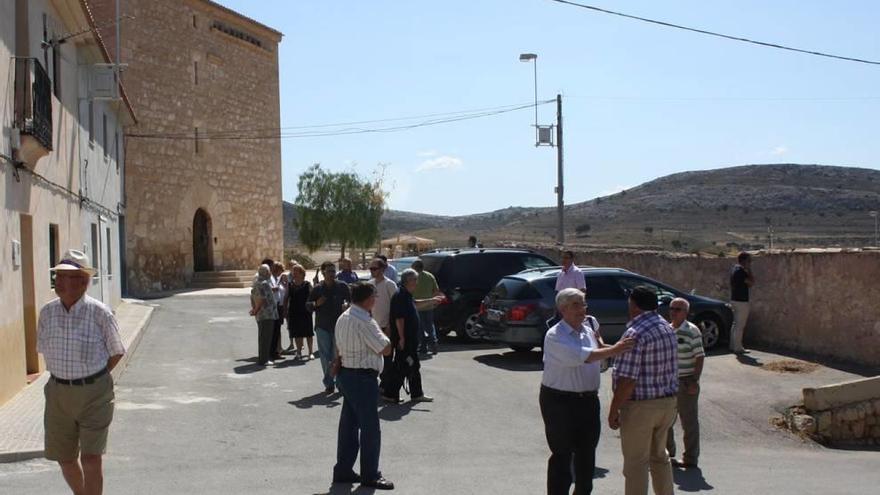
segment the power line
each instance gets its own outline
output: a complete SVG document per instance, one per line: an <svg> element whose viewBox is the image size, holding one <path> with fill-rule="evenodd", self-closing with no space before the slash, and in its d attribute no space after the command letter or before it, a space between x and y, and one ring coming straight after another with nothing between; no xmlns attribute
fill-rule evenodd
<svg viewBox="0 0 880 495"><path fill-rule="evenodd" d="M721 38L773 48L829 58L874 65L880 65L880 61L875 61L831 54L815 51L791 47L774 43L759 41L737 36L729 35L685 26L623 13L566 0L550 0L559 3L569 5L598 12L654 24Z"/></svg>
<svg viewBox="0 0 880 495"><path fill-rule="evenodd" d="M418 117L405 117L386 119L379 119L356 122L268 129L245 129L209 132L203 135L200 131L198 138L191 134L173 133L131 133L128 137L144 139L189 140L250 140L319 137L373 133L383 133L398 132L417 128L494 116L528 108L533 108L534 103L493 107L480 111L466 111L429 114ZM416 123L384 127L366 128L347 128L331 130L321 130L329 128L343 126L359 123L373 123L412 120L416 118L423 118L431 115L447 117L441 118L435 118ZM550 103L556 100L544 100L537 103L541 105ZM297 132L290 132L289 129L305 129Z"/></svg>
<svg viewBox="0 0 880 495"><path fill-rule="evenodd" d="M566 98L618 101L763 101L793 102L806 101L856 101L860 102L867 101L880 101L880 96L865 96L843 97L830 96L824 97L756 97L730 96L680 97L607 96L587 95L571 95L565 94Z"/></svg>

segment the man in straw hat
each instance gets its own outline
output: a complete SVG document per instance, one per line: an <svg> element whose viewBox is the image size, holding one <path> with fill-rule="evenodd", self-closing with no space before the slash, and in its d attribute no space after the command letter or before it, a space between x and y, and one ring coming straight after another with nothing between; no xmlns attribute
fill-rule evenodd
<svg viewBox="0 0 880 495"><path fill-rule="evenodd" d="M102 456L105 452L109 426L112 420L114 395L112 378L109 373L119 361L125 352L118 330L118 325L109 307L87 295L91 277L97 271L90 265L88 256L79 251L69 250L52 270L55 274L55 292L59 296L42 307L39 318L37 350L42 353L51 376L45 387L45 457L58 462L65 480L74 494L101 494L103 489Z"/></svg>

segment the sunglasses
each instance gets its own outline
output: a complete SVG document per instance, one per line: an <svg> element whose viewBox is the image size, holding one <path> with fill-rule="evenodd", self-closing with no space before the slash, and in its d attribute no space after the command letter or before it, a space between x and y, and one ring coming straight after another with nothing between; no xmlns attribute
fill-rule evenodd
<svg viewBox="0 0 880 495"><path fill-rule="evenodd" d="M369 270L372 271L376 271L381 270L381 267L371 267L373 266L369 267Z"/></svg>
<svg viewBox="0 0 880 495"><path fill-rule="evenodd" d="M676 307L670 307L669 310L671 312L685 311L685 309L684 308Z"/></svg>

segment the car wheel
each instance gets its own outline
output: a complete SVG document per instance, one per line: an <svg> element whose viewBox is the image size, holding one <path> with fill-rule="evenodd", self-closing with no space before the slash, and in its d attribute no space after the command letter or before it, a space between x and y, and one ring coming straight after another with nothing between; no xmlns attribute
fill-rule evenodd
<svg viewBox="0 0 880 495"><path fill-rule="evenodd" d="M721 339L722 335L721 326L719 319L713 315L706 314L708 315L701 315L697 318L695 323L700 329L702 334L704 350L708 351L717 345Z"/></svg>
<svg viewBox="0 0 880 495"><path fill-rule="evenodd" d="M463 321L458 332L462 340L466 341L479 340L480 336L476 332L476 325L479 315L477 312L466 317Z"/></svg>
<svg viewBox="0 0 880 495"><path fill-rule="evenodd" d="M519 345L514 345L509 347L515 352L520 352L518 353L526 352L530 352L533 348L533 346Z"/></svg>

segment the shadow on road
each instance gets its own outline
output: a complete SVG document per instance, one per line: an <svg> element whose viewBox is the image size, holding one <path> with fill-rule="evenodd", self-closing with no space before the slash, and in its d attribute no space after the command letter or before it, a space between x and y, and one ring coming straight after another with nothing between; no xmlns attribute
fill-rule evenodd
<svg viewBox="0 0 880 495"><path fill-rule="evenodd" d="M400 420L411 412L413 411L422 412L432 412L427 409L416 409L415 407L417 403L408 402L397 404L385 404L380 410L378 415L381 420L390 421L396 421Z"/></svg>
<svg viewBox="0 0 880 495"><path fill-rule="evenodd" d="M473 359L478 362L485 365L510 371L541 371L543 367L541 352L510 352L491 354L484 354L476 356Z"/></svg>
<svg viewBox="0 0 880 495"><path fill-rule="evenodd" d="M237 360L237 362L248 362L249 364L237 366L233 369L234 373L240 375L253 373L265 370L267 368L256 363L256 358L252 359L247 359Z"/></svg>
<svg viewBox="0 0 880 495"><path fill-rule="evenodd" d="M438 346L439 353L456 352L479 350L488 350L497 349L503 347L497 344L486 342L464 342L451 338L444 338Z"/></svg>
<svg viewBox="0 0 880 495"><path fill-rule="evenodd" d="M593 479L596 479L605 478L606 476L609 472L609 470L595 465L594 470Z"/></svg>
<svg viewBox="0 0 880 495"><path fill-rule="evenodd" d="M714 490L713 486L707 483L704 477L701 469L697 468L685 469L687 470L677 469L673 469L674 482L682 492L693 492Z"/></svg>
<svg viewBox="0 0 880 495"><path fill-rule="evenodd" d="M294 401L290 401L287 403L301 409L307 409L318 406L324 406L328 408L339 406L342 403L338 400L342 397L339 393L328 396L323 392L320 392Z"/></svg>
<svg viewBox="0 0 880 495"><path fill-rule="evenodd" d="M350 483L335 483L330 486L327 492L323 492L314 494L312 495L344 495L365 495L374 494L376 490L375 488L361 487L354 488L354 484Z"/></svg>

